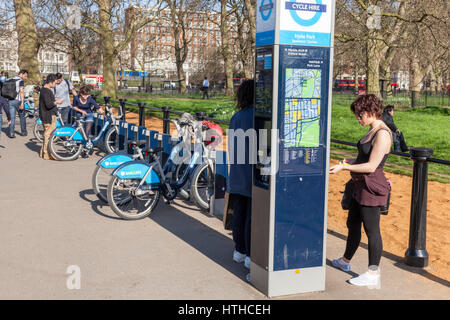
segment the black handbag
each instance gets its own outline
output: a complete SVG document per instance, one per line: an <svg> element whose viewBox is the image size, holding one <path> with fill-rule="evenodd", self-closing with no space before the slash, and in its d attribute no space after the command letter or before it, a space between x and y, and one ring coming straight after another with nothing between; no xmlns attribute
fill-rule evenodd
<svg viewBox="0 0 450 320"><path fill-rule="evenodd" d="M345 188L341 202L342 209L345 210L349 210L351 206L353 200L354 182L351 178L345 185Z"/></svg>

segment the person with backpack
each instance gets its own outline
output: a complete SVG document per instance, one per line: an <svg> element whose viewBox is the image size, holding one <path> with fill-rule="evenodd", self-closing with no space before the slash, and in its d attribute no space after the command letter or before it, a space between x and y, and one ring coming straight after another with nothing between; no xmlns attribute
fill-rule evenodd
<svg viewBox="0 0 450 320"><path fill-rule="evenodd" d="M69 122L69 116L71 108L70 93L72 91L73 97L77 96L77 92L71 82L68 80L63 79L63 75L61 73L57 73L56 76L57 78L56 83L57 83L54 89L55 99L63 100L63 104L58 105L58 110L61 116L63 122L66 126Z"/></svg>
<svg viewBox="0 0 450 320"><path fill-rule="evenodd" d="M18 113L20 121L21 131L20 135L25 136L27 135L26 120L26 114L24 108L25 97L24 96L24 82L28 77L28 71L22 68L17 76L2 83L1 95L5 98L9 100L9 104L11 119L11 123L9 127L9 131L8 136L11 138L15 138L15 125L16 113Z"/></svg>

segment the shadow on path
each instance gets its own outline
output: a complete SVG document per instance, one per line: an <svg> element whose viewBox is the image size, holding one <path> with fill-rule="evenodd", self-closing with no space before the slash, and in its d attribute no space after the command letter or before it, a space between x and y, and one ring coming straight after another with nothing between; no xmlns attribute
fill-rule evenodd
<svg viewBox="0 0 450 320"><path fill-rule="evenodd" d="M233 240L179 210L174 206L167 206L163 209L162 207L164 204L160 202L155 211L149 218L186 243L200 252L225 269L239 278L246 283L245 278L249 271L241 264L235 263L232 259L234 244Z"/></svg>
<svg viewBox="0 0 450 320"><path fill-rule="evenodd" d="M108 207L108 203L106 203L97 198L97 197L92 189L88 189L86 190L80 191L79 194L80 198L90 203L91 206L95 213L103 217L116 220L122 220L122 219L116 216L110 216L103 213L99 208ZM92 195L95 200L92 200L87 197L88 195Z"/></svg>
<svg viewBox="0 0 450 320"><path fill-rule="evenodd" d="M178 202L176 204L168 206L161 199L152 214L148 218L162 227L192 247L197 250L222 267L239 278L246 283L245 277L249 271L244 268L243 264L237 264L232 259L234 244L233 240L179 210L177 206L192 210L196 208L180 206ZM116 220L122 220L121 218L107 215L100 210L103 207L108 205L99 199L91 200L96 197L92 189L88 189L79 192L80 198L90 203L94 212L103 217Z"/></svg>
<svg viewBox="0 0 450 320"><path fill-rule="evenodd" d="M404 258L396 255L389 252L383 251L382 256L390 260L395 262L393 265L403 270L420 275L424 277L429 280L436 282L447 287L450 287L450 281L443 279L431 274L426 270L419 268L409 266L404 263ZM328 229L328 234L329 234L346 241L348 237L332 230ZM360 242L360 247L364 248L364 249L368 250L368 244ZM330 260L329 264L327 258L327 264L332 266Z"/></svg>
<svg viewBox="0 0 450 320"><path fill-rule="evenodd" d="M25 143L25 145L29 150L38 154L39 156L42 146L41 144L38 144L36 139L30 139L29 141Z"/></svg>

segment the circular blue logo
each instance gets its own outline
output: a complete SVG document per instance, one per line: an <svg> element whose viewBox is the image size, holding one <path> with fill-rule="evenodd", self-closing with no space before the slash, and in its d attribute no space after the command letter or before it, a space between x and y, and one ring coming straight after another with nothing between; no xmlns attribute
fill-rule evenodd
<svg viewBox="0 0 450 320"><path fill-rule="evenodd" d="M313 25L317 23L321 17L322 13L323 12L316 12L314 16L312 18L308 19L304 19L300 18L296 10L290 10L290 14L296 23L302 26L308 27ZM315 0L317 5L318 4L320 5L322 4L322 0ZM295 0L293 1L297 2L297 0Z"/></svg>
<svg viewBox="0 0 450 320"><path fill-rule="evenodd" d="M266 21L270 18L273 8L273 0L268 0L269 3L267 5L263 5L266 0L262 0L260 7L260 10L261 16L264 21ZM265 13L266 12L268 13Z"/></svg>

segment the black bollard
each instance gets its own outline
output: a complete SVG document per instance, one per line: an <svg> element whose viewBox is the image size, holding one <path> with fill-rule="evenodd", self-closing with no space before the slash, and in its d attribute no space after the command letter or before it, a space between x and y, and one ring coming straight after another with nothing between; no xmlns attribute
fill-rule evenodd
<svg viewBox="0 0 450 320"><path fill-rule="evenodd" d="M409 246L405 254L405 263L408 265L422 268L428 266L428 253L426 249L426 220L427 198L428 168L427 158L431 157L433 153L433 149L423 148L412 148L410 152L412 160L414 161L412 190L411 201L410 226L409 241Z"/></svg>
<svg viewBox="0 0 450 320"><path fill-rule="evenodd" d="M138 103L139 111L139 126L144 126L145 128L145 103L141 102Z"/></svg>
<svg viewBox="0 0 450 320"><path fill-rule="evenodd" d="M120 105L122 116L121 120L126 121L125 113L126 111L126 99L119 99Z"/></svg>
<svg viewBox="0 0 450 320"><path fill-rule="evenodd" d="M163 115L163 133L166 134L170 134L170 111L171 107L169 106L164 106L162 107Z"/></svg>

